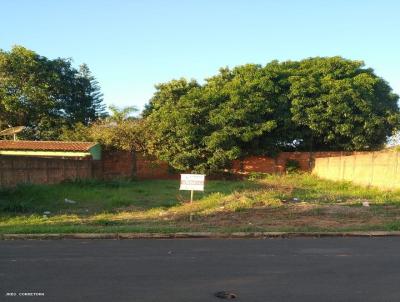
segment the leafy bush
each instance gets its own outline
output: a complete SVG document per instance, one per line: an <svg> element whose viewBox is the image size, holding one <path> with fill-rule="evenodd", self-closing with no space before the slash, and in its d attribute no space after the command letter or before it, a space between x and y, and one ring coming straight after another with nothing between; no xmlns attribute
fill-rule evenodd
<svg viewBox="0 0 400 302"><path fill-rule="evenodd" d="M264 178L266 174L261 172L250 172L248 178L250 180L255 180Z"/></svg>
<svg viewBox="0 0 400 302"><path fill-rule="evenodd" d="M30 211L32 207L31 208L30 203L21 201L1 200L0 201L0 212L11 213L25 213Z"/></svg>
<svg viewBox="0 0 400 302"><path fill-rule="evenodd" d="M300 167L299 161L290 159L286 161L285 168L286 172L290 174L290 173L294 173L299 171Z"/></svg>

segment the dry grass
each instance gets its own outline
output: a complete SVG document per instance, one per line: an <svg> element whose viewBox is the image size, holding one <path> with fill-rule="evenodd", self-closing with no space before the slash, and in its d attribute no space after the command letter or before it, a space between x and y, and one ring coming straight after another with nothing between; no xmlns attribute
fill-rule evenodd
<svg viewBox="0 0 400 302"><path fill-rule="evenodd" d="M269 176L250 181L208 181L206 192L196 194L197 200L191 204L187 202L184 193L177 191L178 183L174 181L157 181L109 183L73 183L50 186L36 186L20 187L15 190L1 191L0 200L0 233L30 232L98 232L127 231L148 232L199 231L240 231L325 230L329 231L344 230L400 230L400 192L358 187L347 183L324 181L307 174L301 175ZM77 204L64 204L64 197L72 195ZM44 217L42 212L47 209L51 209L51 214ZM361 206L364 201L369 201L370 207Z"/></svg>

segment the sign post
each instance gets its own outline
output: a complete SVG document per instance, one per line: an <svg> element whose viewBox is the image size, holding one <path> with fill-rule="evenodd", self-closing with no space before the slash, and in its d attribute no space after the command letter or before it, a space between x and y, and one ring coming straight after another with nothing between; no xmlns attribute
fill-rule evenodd
<svg viewBox="0 0 400 302"><path fill-rule="evenodd" d="M201 174L181 174L180 190L190 190L191 192L190 203L191 201L192 204L193 200L194 191L204 191L204 187L205 175Z"/></svg>

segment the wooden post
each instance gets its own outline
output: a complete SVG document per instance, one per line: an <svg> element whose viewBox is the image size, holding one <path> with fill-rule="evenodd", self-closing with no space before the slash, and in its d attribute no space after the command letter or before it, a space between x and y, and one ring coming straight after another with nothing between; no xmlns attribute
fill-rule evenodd
<svg viewBox="0 0 400 302"><path fill-rule="evenodd" d="M190 203L192 203L193 202L193 198L194 192L192 189L191 192Z"/></svg>

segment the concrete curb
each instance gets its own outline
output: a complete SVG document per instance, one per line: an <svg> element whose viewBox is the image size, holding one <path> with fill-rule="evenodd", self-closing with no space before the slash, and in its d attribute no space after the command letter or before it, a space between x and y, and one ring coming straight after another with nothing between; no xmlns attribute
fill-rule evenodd
<svg viewBox="0 0 400 302"><path fill-rule="evenodd" d="M115 240L136 239L164 239L195 238L207 238L212 239L225 238L229 239L252 238L284 238L307 237L312 237L316 238L325 237L379 237L400 236L400 231L393 231L389 232L383 231L358 232L356 232L235 232L231 233L209 232L191 232L169 233L74 233L52 234L0 234L0 240L50 240L73 239L111 239Z"/></svg>

